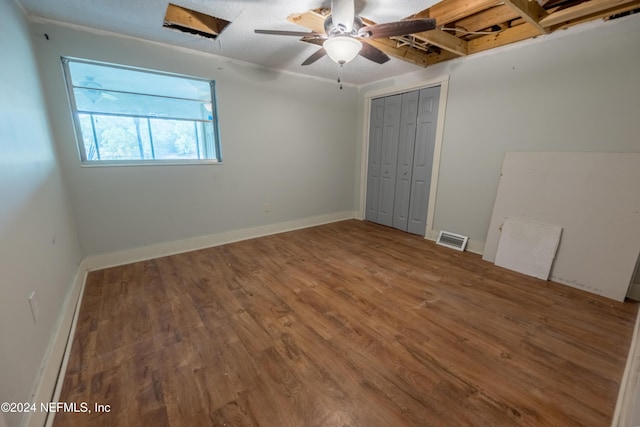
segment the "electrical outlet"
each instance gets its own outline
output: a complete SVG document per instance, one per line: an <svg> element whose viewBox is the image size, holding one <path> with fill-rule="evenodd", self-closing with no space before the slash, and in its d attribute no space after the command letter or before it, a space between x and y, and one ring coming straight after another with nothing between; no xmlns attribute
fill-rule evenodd
<svg viewBox="0 0 640 427"><path fill-rule="evenodd" d="M268 202L264 202L263 207L263 212L268 213L270 212L270 206Z"/></svg>
<svg viewBox="0 0 640 427"><path fill-rule="evenodd" d="M37 292L33 291L32 292L28 298L34 323L38 323L38 313L39 315L37 301L35 297Z"/></svg>

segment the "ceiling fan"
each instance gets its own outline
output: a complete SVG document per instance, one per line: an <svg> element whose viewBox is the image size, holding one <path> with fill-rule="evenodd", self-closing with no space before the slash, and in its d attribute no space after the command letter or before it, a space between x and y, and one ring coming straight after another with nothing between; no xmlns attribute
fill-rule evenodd
<svg viewBox="0 0 640 427"><path fill-rule="evenodd" d="M383 64L391 59L384 52L366 41L370 40L412 34L435 29L436 25L435 19L411 19L379 24L366 25L361 17L355 14L354 0L331 0L331 12L324 22L325 33L272 30L255 30L255 33L263 34L293 36L302 37L302 41L314 44L321 45L320 49L315 52L302 63L303 66L309 65L326 55L341 66L353 60L358 54L378 64Z"/></svg>

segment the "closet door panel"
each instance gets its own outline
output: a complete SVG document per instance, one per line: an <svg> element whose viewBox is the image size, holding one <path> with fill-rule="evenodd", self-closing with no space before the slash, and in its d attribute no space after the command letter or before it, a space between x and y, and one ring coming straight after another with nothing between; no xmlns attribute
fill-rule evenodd
<svg viewBox="0 0 640 427"><path fill-rule="evenodd" d="M378 220L378 209L380 188L381 156L383 127L384 113L384 98L372 100L370 118L369 145L366 196L365 219L375 222Z"/></svg>
<svg viewBox="0 0 640 427"><path fill-rule="evenodd" d="M419 91L414 91L402 94L402 106L399 136L398 153L396 177L395 198L393 216L393 227L407 232L409 213L413 163L419 95Z"/></svg>
<svg viewBox="0 0 640 427"><path fill-rule="evenodd" d="M377 222L384 225L391 226L393 218L394 199L397 164L398 144L402 95L395 95L384 98L384 117L381 146L380 173L380 190L379 194Z"/></svg>
<svg viewBox="0 0 640 427"><path fill-rule="evenodd" d="M433 87L420 90L416 138L413 161L413 171L411 190L411 198L407 231L414 234L425 235L428 209L435 142L435 136L439 101L440 87Z"/></svg>

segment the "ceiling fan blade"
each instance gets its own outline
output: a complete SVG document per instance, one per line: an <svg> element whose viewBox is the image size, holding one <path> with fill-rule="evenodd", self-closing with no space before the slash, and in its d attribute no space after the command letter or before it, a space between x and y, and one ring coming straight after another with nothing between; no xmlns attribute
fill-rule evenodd
<svg viewBox="0 0 640 427"><path fill-rule="evenodd" d="M413 19L366 26L357 31L359 36L365 38L370 38L374 39L379 38L386 38L395 36L399 36L418 33L435 29L436 27L436 20L432 18L428 18L424 19Z"/></svg>
<svg viewBox="0 0 640 427"><path fill-rule="evenodd" d="M331 15L333 24L341 28L348 33L352 32L355 15L355 7L354 0L331 0Z"/></svg>
<svg viewBox="0 0 640 427"><path fill-rule="evenodd" d="M321 47L320 49L315 52L304 61L301 65L304 66L309 65L315 62L326 55L326 53L325 49Z"/></svg>
<svg viewBox="0 0 640 427"><path fill-rule="evenodd" d="M257 34L280 35L288 36L307 37L313 37L320 36L320 33L310 32L289 31L279 30L261 30L257 29L253 31Z"/></svg>
<svg viewBox="0 0 640 427"><path fill-rule="evenodd" d="M303 37L301 40L301 41L317 45L322 46L325 40L325 38L321 37Z"/></svg>
<svg viewBox="0 0 640 427"><path fill-rule="evenodd" d="M390 60L389 56L379 49L365 42L362 43L362 48L359 53L363 57L379 64L382 64Z"/></svg>

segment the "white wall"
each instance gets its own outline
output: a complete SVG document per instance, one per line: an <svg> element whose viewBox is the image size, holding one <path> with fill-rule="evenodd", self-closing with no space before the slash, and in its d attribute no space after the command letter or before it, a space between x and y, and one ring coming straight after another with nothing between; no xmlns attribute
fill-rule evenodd
<svg viewBox="0 0 640 427"><path fill-rule="evenodd" d="M360 108L367 92L403 86L449 74L450 79L434 223L435 230L443 229L469 236L482 248L489 225L505 151L575 151L640 152L640 14L618 20L589 24L486 54L481 54L436 65L400 78L377 83L360 89ZM358 129L362 136L362 124Z"/></svg>
<svg viewBox="0 0 640 427"><path fill-rule="evenodd" d="M21 12L12 1L0 1L0 35L3 64L0 70L0 188L0 402L20 402L31 401L50 342L80 261L80 252L71 212L53 147L36 67L33 57L28 26ZM34 323L27 298L35 290L39 313L38 324ZM17 426L21 421L21 414L4 414L8 426Z"/></svg>
<svg viewBox="0 0 640 427"><path fill-rule="evenodd" d="M213 56L108 34L89 32L45 22L31 24L48 105L51 110L53 127L76 215L83 254L90 255L121 250L341 212L353 216L354 206L357 99L356 89L347 86L341 92L336 83L286 74L259 68ZM71 56L124 64L210 78L216 81L223 165L111 167L80 167L60 62L60 56ZM263 213L264 202L269 202L271 212Z"/></svg>
<svg viewBox="0 0 640 427"><path fill-rule="evenodd" d="M624 300L633 277L640 252L640 239L628 237L640 235L640 153L608 153L510 152L506 154L483 256L484 261L494 262L505 237L501 230L507 218L561 228L562 237L558 248L553 248L549 258L553 263L550 275L550 280L620 301ZM523 256L513 252L511 260L528 262L536 259L542 252L531 251ZM522 238L515 233L510 237Z"/></svg>

